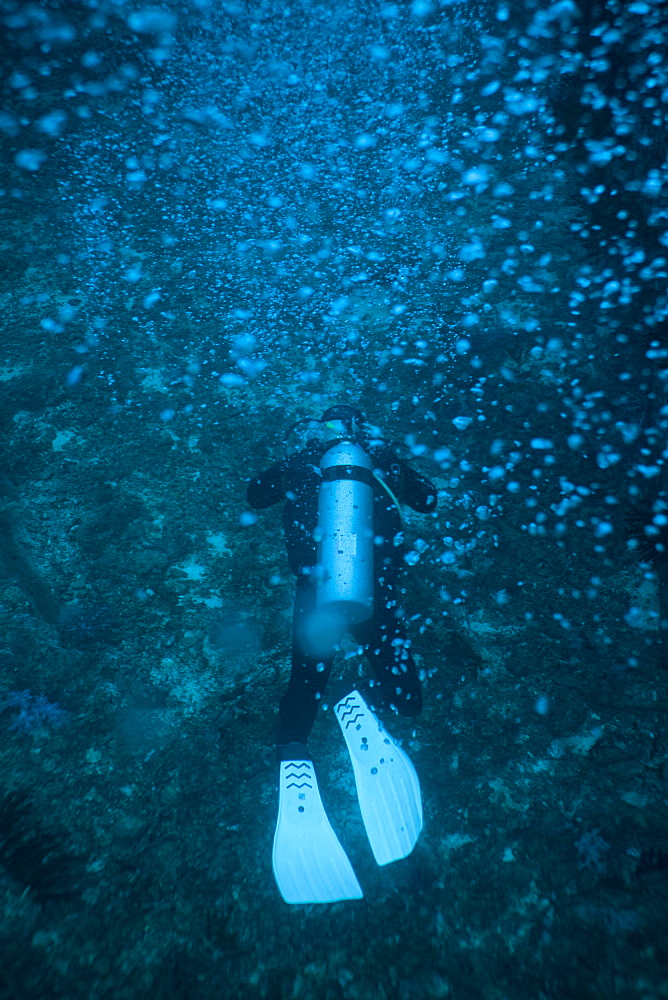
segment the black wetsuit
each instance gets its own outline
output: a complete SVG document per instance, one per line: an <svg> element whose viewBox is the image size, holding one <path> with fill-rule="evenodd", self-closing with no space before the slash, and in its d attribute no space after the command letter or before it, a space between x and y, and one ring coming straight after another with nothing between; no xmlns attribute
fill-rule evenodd
<svg viewBox="0 0 668 1000"><path fill-rule="evenodd" d="M288 688L279 705L278 749L294 743L306 744L331 670L334 656L317 656L304 649L300 636L302 623L315 606L315 583L311 573L317 561L317 544L314 538L318 513L318 492L321 479L318 463L330 444L315 444L274 465L249 483L247 494L249 504L256 509L266 508L280 501L286 501L283 517L289 564L297 579L292 636L292 669ZM374 613L371 619L349 627L350 634L363 647L378 679L369 692L372 705L391 705L402 715L418 715L422 704L419 680L406 634L397 583L403 564L403 543L401 519L396 506L382 485L374 486L373 526L376 543L374 550ZM399 458L389 446L363 444L373 463L375 474L382 478L399 501L424 514L436 508L436 488Z"/></svg>

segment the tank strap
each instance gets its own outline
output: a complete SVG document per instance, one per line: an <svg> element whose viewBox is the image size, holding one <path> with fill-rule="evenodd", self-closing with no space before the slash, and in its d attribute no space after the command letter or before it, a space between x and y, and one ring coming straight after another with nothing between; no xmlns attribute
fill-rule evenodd
<svg viewBox="0 0 668 1000"><path fill-rule="evenodd" d="M322 470L322 481L352 480L365 483L373 488L374 482L378 483L389 496L397 509L402 525L405 529L405 521L400 503L390 488L384 480L370 470L360 466L342 465L338 466L332 466Z"/></svg>
<svg viewBox="0 0 668 1000"><path fill-rule="evenodd" d="M375 478L372 471L361 466L351 465L338 465L326 468L322 470L322 477L323 481L353 480L361 482L373 487Z"/></svg>

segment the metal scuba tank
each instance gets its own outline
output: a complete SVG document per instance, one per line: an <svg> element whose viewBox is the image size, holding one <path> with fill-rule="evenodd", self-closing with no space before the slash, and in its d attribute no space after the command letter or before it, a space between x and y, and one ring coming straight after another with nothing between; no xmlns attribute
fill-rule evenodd
<svg viewBox="0 0 668 1000"><path fill-rule="evenodd" d="M320 610L329 610L341 616L347 624L356 624L372 617L374 582L373 574L374 554L373 508L373 466L364 449L349 440L335 442L323 455L320 465L322 476L318 499L318 574L316 606Z"/></svg>

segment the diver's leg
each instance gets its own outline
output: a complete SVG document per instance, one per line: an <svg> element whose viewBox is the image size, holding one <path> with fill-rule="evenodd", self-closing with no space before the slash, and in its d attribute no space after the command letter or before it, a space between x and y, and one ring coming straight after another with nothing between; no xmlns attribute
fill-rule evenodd
<svg viewBox="0 0 668 1000"><path fill-rule="evenodd" d="M366 831L377 863L383 865L407 856L413 849L422 828L423 817L420 784L416 771L406 752L389 734L370 707L392 707L401 715L415 716L421 709L420 685L406 636L403 620L394 597L395 588L383 577L374 594L375 613L372 619L355 627L352 634L364 646L377 678L375 686L358 684L335 704L334 709L351 757L360 808Z"/></svg>
<svg viewBox="0 0 668 1000"><path fill-rule="evenodd" d="M289 904L323 903L362 898L363 893L346 854L329 822L321 800L313 763L305 746L331 669L333 653L330 649L327 659L319 659L313 650L317 643L317 622L309 618L315 607L315 587L302 576L298 581L293 617L292 670L288 687L279 707L278 750L280 760L278 817L274 837L272 860L274 875L283 899Z"/></svg>
<svg viewBox="0 0 668 1000"><path fill-rule="evenodd" d="M292 668L288 687L280 702L277 741L279 757L285 760L285 748L291 744L305 745L314 724L321 698L326 687L334 657L333 653L317 656L308 647L308 616L315 610L315 587L306 576L298 577L294 606L292 630ZM295 753L291 748L287 755Z"/></svg>
<svg viewBox="0 0 668 1000"><path fill-rule="evenodd" d="M376 675L377 683L368 690L368 696L372 704L393 707L401 716L413 716L419 714L422 708L422 698L419 678L406 633L404 614L398 602L399 590L395 576L384 575L376 585L374 596L374 614L372 619L354 627L353 636L362 645Z"/></svg>

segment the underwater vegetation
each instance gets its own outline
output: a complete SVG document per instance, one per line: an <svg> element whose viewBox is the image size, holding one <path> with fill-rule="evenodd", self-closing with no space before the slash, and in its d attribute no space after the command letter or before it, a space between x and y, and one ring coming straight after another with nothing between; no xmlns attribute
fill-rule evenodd
<svg viewBox="0 0 668 1000"><path fill-rule="evenodd" d="M8 729L14 732L25 735L42 728L57 728L65 724L68 718L68 713L56 703L50 701L43 695L34 695L28 690L17 692L10 692L0 698L0 713L9 712L11 720Z"/></svg>

